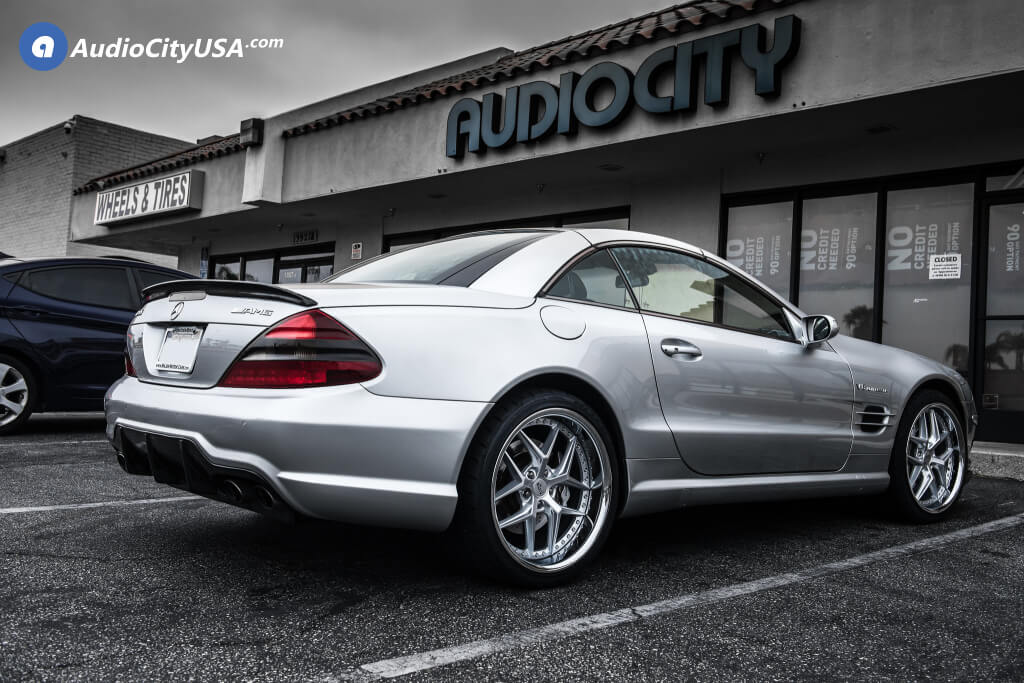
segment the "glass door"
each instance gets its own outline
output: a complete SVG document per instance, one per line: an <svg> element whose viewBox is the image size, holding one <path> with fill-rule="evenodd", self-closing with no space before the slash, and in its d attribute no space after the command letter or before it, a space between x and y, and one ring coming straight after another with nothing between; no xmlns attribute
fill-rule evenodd
<svg viewBox="0 0 1024 683"><path fill-rule="evenodd" d="M1024 276L1021 269L1021 234L1024 227L1024 198L1016 201L995 200L987 203L985 231L986 251L986 278L979 338L980 387L976 387L980 416L979 438L986 440L1024 442L1024 334Z"/></svg>

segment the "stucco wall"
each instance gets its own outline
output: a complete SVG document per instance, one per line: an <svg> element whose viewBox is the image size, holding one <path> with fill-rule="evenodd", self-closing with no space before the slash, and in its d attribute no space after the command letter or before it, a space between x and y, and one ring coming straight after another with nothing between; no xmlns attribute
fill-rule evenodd
<svg viewBox="0 0 1024 683"><path fill-rule="evenodd" d="M299 215L310 200L328 202L330 210L320 237L339 230L337 263L346 264L350 242L362 240L366 257L378 252L383 234L481 224L502 220L629 205L633 229L662 233L713 249L717 246L721 194L950 167L1024 157L1024 136L1008 134L1017 123L996 122L1002 94L1020 91L1024 49L1024 4L1016 0L989 0L967 3L930 0L809 0L711 28L520 76L516 79L293 138L280 138L282 129L340 109L441 75L439 70L340 97L268 119L264 146L194 166L208 173L203 211L106 229L91 224L95 192L75 198L72 209L75 236L89 240L138 234L138 240L165 239L170 248L196 251L189 237L209 245L214 254L291 244L273 225L292 222L273 209ZM756 23L772 28L775 18L793 13L802 19L801 51L782 73L782 95L773 101L754 95L752 72L733 58L729 106L715 110L700 103L692 114L652 115L636 108L615 128L582 130L572 138L559 136L454 160L445 157L444 140L449 109L463 96L475 98L538 79L555 83L569 69L581 73L599 61L613 60L635 71L643 59L659 48ZM608 157L628 160L625 172L601 175L593 169ZM891 134L868 135L864 129L896 120ZM983 82L986 99L975 102L969 85ZM218 225L218 235L203 232Z"/></svg>
<svg viewBox="0 0 1024 683"><path fill-rule="evenodd" d="M700 104L692 114L652 115L635 108L621 124L607 129L582 129L576 137L553 136L534 144L520 144L455 161L444 156L444 142L448 112L461 95L429 101L394 112L288 139L284 159L284 201L289 201L437 175L439 168L455 173L682 131L691 131L763 117L783 115L1021 69L1020 55L1024 49L1024 4L1016 0L989 0L967 3L926 0L861 0L854 2L816 0L759 14L735 26L759 23L771 28L776 17L794 13L803 21L801 47L795 59L782 72L782 96L772 101L754 95L752 73L736 59L732 64L731 98L728 106L716 110ZM570 69L581 73L597 61L613 60L635 71L645 57L662 47L683 41L676 36L596 58L531 73L490 87L466 91L465 95L478 100L489 91L504 94L507 87L542 79L557 85L559 74ZM711 27L707 34L729 30L733 25ZM683 36L685 41L706 34L699 32Z"/></svg>
<svg viewBox="0 0 1024 683"><path fill-rule="evenodd" d="M71 204L72 237L77 240L88 239L100 236L122 236L135 232L143 232L138 241L149 243L153 249L162 249L176 252L180 244L179 236L171 236L165 233L154 236L153 229L177 225L183 221L192 221L215 217L228 213L234 213L252 210L252 206L241 204L240 199L245 164L244 153L235 154L196 164L188 168L204 172L203 205L201 211L192 211L106 227L93 223L97 191L74 195ZM161 244L160 239L167 240Z"/></svg>

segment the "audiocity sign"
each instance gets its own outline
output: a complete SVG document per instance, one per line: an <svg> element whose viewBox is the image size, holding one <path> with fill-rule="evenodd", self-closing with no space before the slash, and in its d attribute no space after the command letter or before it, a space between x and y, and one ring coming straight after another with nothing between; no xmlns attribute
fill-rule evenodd
<svg viewBox="0 0 1024 683"><path fill-rule="evenodd" d="M546 81L536 81L508 88L504 96L494 93L485 94L480 101L470 98L461 99L453 105L447 119L446 157L461 158L465 151L479 154L488 149L539 140L551 134L572 135L579 125L596 128L610 126L622 120L633 104L652 114L665 114L691 111L695 108L701 67L704 75L704 103L714 108L728 105L732 62L737 50L742 61L754 74L756 94L764 98L777 97L781 91L781 69L798 53L801 25L797 16L789 15L775 20L772 47L767 49L767 30L756 24L662 48L646 58L634 74L624 66L610 61L595 64L581 75L572 71L560 74L558 87ZM671 68L672 94L656 93L655 82ZM602 89L611 91L610 101L601 108L595 107L595 93Z"/></svg>
<svg viewBox="0 0 1024 683"><path fill-rule="evenodd" d="M96 225L109 225L154 216L189 210L197 210L202 208L204 172L195 170L190 170L170 176L97 193L94 220Z"/></svg>

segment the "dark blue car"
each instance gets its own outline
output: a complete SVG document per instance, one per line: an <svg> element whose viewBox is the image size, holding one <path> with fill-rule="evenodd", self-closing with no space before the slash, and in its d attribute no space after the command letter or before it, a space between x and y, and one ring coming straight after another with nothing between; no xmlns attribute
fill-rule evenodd
<svg viewBox="0 0 1024 683"><path fill-rule="evenodd" d="M9 433L21 427L33 412L101 410L103 396L110 385L124 373L124 349L127 327L140 303L140 293L145 287L165 281L194 277L188 274L130 258L66 258L23 259L0 259L0 434Z"/></svg>

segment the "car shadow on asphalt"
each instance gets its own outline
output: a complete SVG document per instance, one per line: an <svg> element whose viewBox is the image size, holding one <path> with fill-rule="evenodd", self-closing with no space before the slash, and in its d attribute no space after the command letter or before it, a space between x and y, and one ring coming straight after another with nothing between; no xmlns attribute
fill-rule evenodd
<svg viewBox="0 0 1024 683"><path fill-rule="evenodd" d="M203 520L201 529L175 526L163 532L165 541L174 544L179 533L193 556L207 556L198 566L225 563L240 565L223 573L235 577L246 576L255 591L286 578L291 583L385 586L431 587L460 592L522 592L482 576L470 569L472 548L462 547L455 535L366 527L314 520L286 524L254 514L234 510L230 515L216 514ZM742 505L707 506L619 520L602 554L578 584L612 582L624 572L640 577L646 570L656 575L679 572L707 573L708 567L734 564L748 557L763 563L768 556L785 559L814 546L856 545L873 537L895 535L899 529L881 508L877 498L860 499L830 499ZM197 509L214 512L218 503L195 503ZM196 579L209 580L209 574Z"/></svg>
<svg viewBox="0 0 1024 683"><path fill-rule="evenodd" d="M624 575L637 600L688 592L816 566L949 531L1024 510L1023 487L991 480L974 480L955 515L945 522L924 526L901 523L891 516L880 497L814 499L796 501L695 507L618 521L602 553L585 574L572 584L543 592L568 595L584 590L614 596L622 592ZM471 569L472 549L461 545L455 535L358 526L315 520L289 524L213 502L195 500L146 518L144 531L150 551L170 559L208 591L244 589L253 600L266 602L272 593L287 601L310 602L325 596L332 609L344 610L376 594L398 591L408 595L428 593L458 599L535 594L482 576Z"/></svg>
<svg viewBox="0 0 1024 683"><path fill-rule="evenodd" d="M13 434L10 438L14 439L27 436L51 436L60 437L72 434L92 439L104 438L105 420L103 412L89 412L87 413L52 413L34 414L17 433Z"/></svg>

